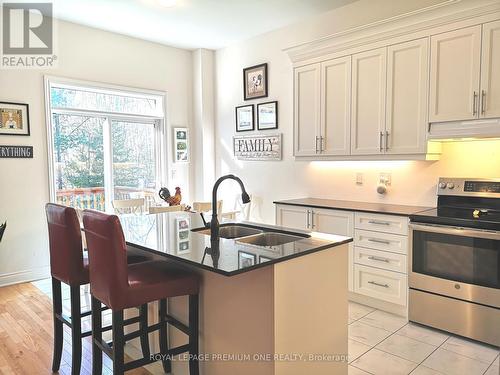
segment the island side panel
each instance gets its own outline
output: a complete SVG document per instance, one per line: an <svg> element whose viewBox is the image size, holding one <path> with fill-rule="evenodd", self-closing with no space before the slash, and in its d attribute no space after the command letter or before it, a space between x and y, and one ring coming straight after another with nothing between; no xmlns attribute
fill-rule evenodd
<svg viewBox="0 0 500 375"><path fill-rule="evenodd" d="M268 354L272 357L274 350L274 288L273 267L269 266L235 276L227 277L207 271L201 271L200 312L200 354L211 354L249 355L251 360L239 362L223 360L209 360L200 362L200 374L207 375L235 374L242 375L274 375L274 366L272 361L254 360L253 354ZM169 309L172 314L186 321L187 302L185 298L176 298L171 300ZM175 361L173 365L173 375L189 375L187 363L180 361ZM186 343L184 336L174 329L170 331L171 345L176 346Z"/></svg>
<svg viewBox="0 0 500 375"><path fill-rule="evenodd" d="M322 375L347 374L347 361L329 361L325 360L313 361L290 360L290 355L299 354L307 357L311 354L319 354L342 355L347 357L348 328L348 303L347 299L348 289L348 243L330 249L303 256L274 265L275 336L275 353L286 356L281 360L275 362L275 375L298 375L309 374Z"/></svg>

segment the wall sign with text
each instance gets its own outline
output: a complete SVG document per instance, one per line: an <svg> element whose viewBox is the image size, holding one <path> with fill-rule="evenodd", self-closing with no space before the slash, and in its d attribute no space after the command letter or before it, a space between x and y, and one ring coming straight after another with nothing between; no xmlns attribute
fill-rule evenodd
<svg viewBox="0 0 500 375"><path fill-rule="evenodd" d="M0 158L33 158L33 146L8 146L0 145Z"/></svg>
<svg viewBox="0 0 500 375"><path fill-rule="evenodd" d="M274 134L272 135L261 135L239 136L233 137L233 148L235 157L240 160L249 160L247 161L258 160L265 161L267 160L274 161L282 159L282 134Z"/></svg>

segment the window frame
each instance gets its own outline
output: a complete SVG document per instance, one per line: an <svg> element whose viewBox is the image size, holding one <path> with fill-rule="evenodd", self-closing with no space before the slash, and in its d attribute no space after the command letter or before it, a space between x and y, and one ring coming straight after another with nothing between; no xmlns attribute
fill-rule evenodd
<svg viewBox="0 0 500 375"><path fill-rule="evenodd" d="M104 153L105 157L104 170L104 190L111 193L105 195L105 207L107 212L113 212L112 206L113 180L111 126L112 121L137 122L154 125L155 133L155 165L158 187L168 185L168 162L166 149L168 144L168 130L169 126L167 118L167 93L160 91L134 88L116 85L51 76L45 75L44 80L45 112L46 118L49 197L50 202L56 202L56 188L54 158L54 142L52 129L53 114L63 114L83 116L93 116L105 119L103 134ZM163 108L163 116L125 114L113 112L51 107L51 89L53 87L82 88L103 93L118 94L122 96L130 96L161 99Z"/></svg>

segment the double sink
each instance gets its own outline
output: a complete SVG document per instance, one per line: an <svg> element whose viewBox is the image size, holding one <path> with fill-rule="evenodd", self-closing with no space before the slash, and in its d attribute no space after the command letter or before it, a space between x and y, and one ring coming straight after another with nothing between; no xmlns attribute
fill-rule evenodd
<svg viewBox="0 0 500 375"><path fill-rule="evenodd" d="M290 234L283 231L273 230L269 228L245 224L221 224L219 228L219 237L226 239L233 239L240 243L263 247L269 247L283 245L289 243L298 241L305 238L309 238L309 235L296 233ZM210 235L210 228L200 228L191 230L194 232L206 235Z"/></svg>

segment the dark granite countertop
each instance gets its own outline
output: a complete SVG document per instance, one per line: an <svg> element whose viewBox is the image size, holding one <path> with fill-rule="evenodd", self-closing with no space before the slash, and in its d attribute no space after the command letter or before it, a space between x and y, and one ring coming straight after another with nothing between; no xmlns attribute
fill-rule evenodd
<svg viewBox="0 0 500 375"><path fill-rule="evenodd" d="M339 200L314 198L302 198L298 199L294 199L274 201L275 204L280 204L309 207L320 208L344 210L374 213L408 216L415 213L426 210L431 209L431 207L400 205L389 204Z"/></svg>
<svg viewBox="0 0 500 375"><path fill-rule="evenodd" d="M242 243L233 239L220 239L219 249L219 256L213 256L205 250L210 244L210 236L192 231L192 229L203 227L203 223L199 214L187 212L172 212L148 215L119 215L122 225L127 245L176 261L227 276L231 276L291 259L351 242L352 238L348 237L287 229L276 226L251 223L241 223L245 225L264 227L265 232L285 231L289 234L299 233L304 237L297 241L277 246L265 247Z"/></svg>

